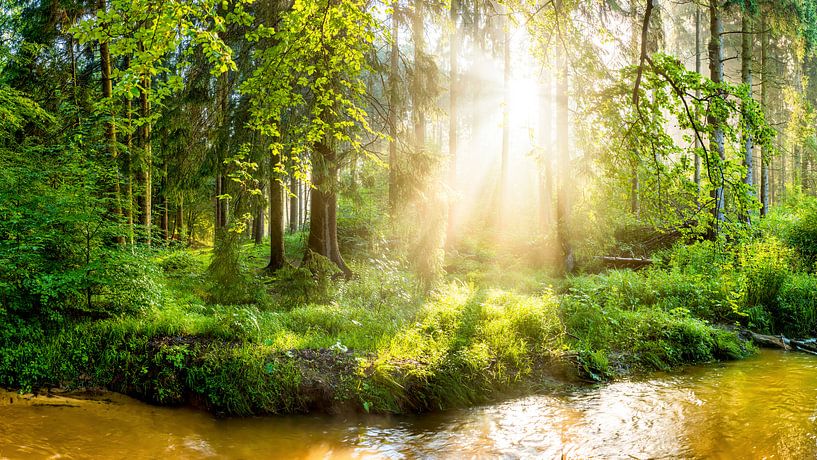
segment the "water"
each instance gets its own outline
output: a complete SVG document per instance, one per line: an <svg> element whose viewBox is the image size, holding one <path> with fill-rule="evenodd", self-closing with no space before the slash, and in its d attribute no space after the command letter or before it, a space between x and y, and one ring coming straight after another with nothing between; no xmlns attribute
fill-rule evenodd
<svg viewBox="0 0 817 460"><path fill-rule="evenodd" d="M554 395L526 397L486 406L413 417L274 417L219 420L197 410L152 407L118 395L105 395L106 400L77 400L39 397L27 401L16 395L0 394L0 458L384 458L767 458L796 459L817 457L817 356L763 350L759 356L745 361L690 368L680 374L654 375L647 379L624 381Z"/></svg>

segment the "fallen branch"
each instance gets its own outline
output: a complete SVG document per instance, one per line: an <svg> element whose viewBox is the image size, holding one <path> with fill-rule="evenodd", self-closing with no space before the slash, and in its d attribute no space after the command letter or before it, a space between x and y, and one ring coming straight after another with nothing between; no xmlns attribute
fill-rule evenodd
<svg viewBox="0 0 817 460"><path fill-rule="evenodd" d="M636 269L645 267L653 263L652 259L605 256L598 257L606 264L618 268L631 268Z"/></svg>
<svg viewBox="0 0 817 460"><path fill-rule="evenodd" d="M786 350L792 350L799 351L815 355L817 355L817 343L815 343L815 339L807 339L803 340L789 339L782 335L778 336L767 335L750 332L752 341L757 345L764 348L770 348Z"/></svg>

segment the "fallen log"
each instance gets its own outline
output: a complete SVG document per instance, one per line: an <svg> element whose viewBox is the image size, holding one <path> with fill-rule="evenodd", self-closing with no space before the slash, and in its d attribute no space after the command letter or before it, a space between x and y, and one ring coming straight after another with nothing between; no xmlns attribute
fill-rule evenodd
<svg viewBox="0 0 817 460"><path fill-rule="evenodd" d="M757 345L764 348L770 348L799 351L811 354L817 355L817 342L813 339L803 339L805 340L789 339L782 335L776 336L767 335L750 332L752 341Z"/></svg>
<svg viewBox="0 0 817 460"><path fill-rule="evenodd" d="M633 258L624 257L606 256L598 257L607 265L617 268L630 268L637 269L653 264L653 259Z"/></svg>

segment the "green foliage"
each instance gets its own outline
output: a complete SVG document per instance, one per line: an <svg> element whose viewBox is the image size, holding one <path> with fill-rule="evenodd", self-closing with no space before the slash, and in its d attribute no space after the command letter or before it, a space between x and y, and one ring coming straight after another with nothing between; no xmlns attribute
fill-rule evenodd
<svg viewBox="0 0 817 460"><path fill-rule="evenodd" d="M802 338L813 337L817 335L817 278L811 274L796 274L789 277L780 289L777 302L768 308L772 318L773 328L776 332L791 337Z"/></svg>
<svg viewBox="0 0 817 460"><path fill-rule="evenodd" d="M211 261L207 269L207 275L212 284L209 290L209 299L212 303L225 304L252 304L264 301L265 292L259 279L241 256L243 237L241 233L230 231L224 231L216 240Z"/></svg>
<svg viewBox="0 0 817 460"><path fill-rule="evenodd" d="M804 259L809 269L813 269L817 260L817 203L813 200L804 200L793 214L794 220L784 227L783 239Z"/></svg>

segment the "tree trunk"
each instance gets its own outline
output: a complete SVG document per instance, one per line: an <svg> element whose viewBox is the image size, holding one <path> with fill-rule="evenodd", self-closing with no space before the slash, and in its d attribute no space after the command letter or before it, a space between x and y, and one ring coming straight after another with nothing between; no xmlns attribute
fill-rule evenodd
<svg viewBox="0 0 817 460"><path fill-rule="evenodd" d="M639 194L640 185L639 180L639 160L637 150L633 147L632 152L633 159L631 163L630 196L630 210L633 215L637 217L640 211ZM637 8L637 0L632 0L630 4L631 12L631 46L633 62L634 65L642 65L640 58L639 36L640 28L638 23ZM649 9L653 7L648 5Z"/></svg>
<svg viewBox="0 0 817 460"><path fill-rule="evenodd" d="M174 237L180 242L184 242L184 211L183 198L180 194L176 208L176 217L175 222Z"/></svg>
<svg viewBox="0 0 817 460"><path fill-rule="evenodd" d="M253 236L255 245L259 245L262 244L264 236L265 220L264 213L265 215L265 207L263 204L259 204L255 217L254 235ZM283 224L283 218L282 220L282 226ZM283 215L283 208L282 213Z"/></svg>
<svg viewBox="0 0 817 460"><path fill-rule="evenodd" d="M424 56L424 0L415 0L415 9L413 17L414 59L415 68L412 89L415 151L419 153L425 150L425 142L426 138L425 127L426 123L425 114L425 109L423 101L424 96L422 63Z"/></svg>
<svg viewBox="0 0 817 460"><path fill-rule="evenodd" d="M459 0L452 0L450 8L450 50L449 59L450 67L449 90L449 108L448 145L449 155L448 186L453 193L457 188L457 162L458 116L459 68L458 64L459 46L459 30L458 26ZM446 233L446 244L450 247L454 246L455 216L454 197L450 196L448 200L448 209Z"/></svg>
<svg viewBox="0 0 817 460"><path fill-rule="evenodd" d="M163 167L163 173L161 185L161 198L162 204L161 225L162 237L166 243L170 241L169 222L169 215L168 182L167 165L165 160Z"/></svg>
<svg viewBox="0 0 817 460"><path fill-rule="evenodd" d="M272 272L281 269L285 264L284 229L284 204L283 187L277 178L272 173L270 177L269 199L270 205L269 230L270 236L270 261L265 270Z"/></svg>
<svg viewBox="0 0 817 460"><path fill-rule="evenodd" d="M766 30L767 26L765 15L761 12L760 16L761 52L761 109L768 117L768 93L769 77L768 60L769 32ZM767 216L770 203L770 179L769 175L770 157L767 147L761 145L761 200L761 216Z"/></svg>
<svg viewBox="0 0 817 460"><path fill-rule="evenodd" d="M397 209L398 198L397 194L398 190L398 150L397 152L398 143L397 136L399 94L399 26L397 10L398 6L398 1L393 4L394 10L392 14L392 40L390 56L389 87L389 99L388 122L389 136L390 136L388 153L389 169L389 209L393 216Z"/></svg>
<svg viewBox="0 0 817 460"><path fill-rule="evenodd" d="M336 210L337 206L336 191L338 169L334 150L325 142L315 143L312 176L312 181L315 188L312 194L311 202L310 230L307 244L308 250L304 256L307 261L312 253L326 257L338 266L345 276L349 277L353 274L341 256L337 238L337 219Z"/></svg>
<svg viewBox="0 0 817 460"><path fill-rule="evenodd" d="M551 96L552 90L551 86L552 80L541 83L541 102L539 139L540 153L540 161L539 186L540 195L539 226L542 234L547 234L552 224L552 179L551 161L549 144L550 138L549 134L552 128L552 111Z"/></svg>
<svg viewBox="0 0 817 460"><path fill-rule="evenodd" d="M297 180L294 176L291 176L289 188L291 194L289 198L289 229L291 233L297 232L299 228L300 216L299 210L300 206L299 202L300 194L300 186Z"/></svg>
<svg viewBox="0 0 817 460"><path fill-rule="evenodd" d="M744 12L742 18L742 28L741 67L742 83L748 86L751 95L753 77L752 69L753 28L752 23L753 19L750 17L748 12ZM754 197L753 186L754 188L753 159L753 139L751 133L747 131L743 133L744 153L744 165L746 168L746 173L744 177L744 182L748 188L749 198ZM744 221L748 224L752 223L750 213L747 212L744 217ZM747 113L749 109L743 106L744 113Z"/></svg>
<svg viewBox="0 0 817 460"><path fill-rule="evenodd" d="M145 234L145 241L148 246L151 246L152 220L152 157L151 134L151 122L145 122L141 127L140 140L142 152L142 163L139 169L139 174L137 178L140 189L140 223L143 227ZM149 94L151 83L149 74L148 76L142 76L142 84L143 88L140 93L141 116L146 119L150 116L150 107Z"/></svg>
<svg viewBox="0 0 817 460"><path fill-rule="evenodd" d="M503 86L502 138L502 146L500 162L500 175L498 191L497 210L497 228L504 228L506 214L505 205L507 189L508 164L509 158L510 128L510 88L511 64L510 21L506 18L503 22L503 49L504 63ZM507 7L503 10L508 13Z"/></svg>
<svg viewBox="0 0 817 460"><path fill-rule="evenodd" d="M696 30L695 37L695 69L698 74L702 74L701 55L701 38L702 34L701 19L701 12L700 5L695 4L695 21ZM694 174L694 181L696 185L696 202L700 199L701 189L701 158L699 153L702 149L701 141L698 136L695 136ZM700 89L696 89L695 95L699 100L701 95Z"/></svg>
<svg viewBox="0 0 817 460"><path fill-rule="evenodd" d="M113 198L112 213L117 218L123 215L121 203L120 175L118 161L118 154L115 110L111 109L109 115L109 119L106 125L106 137L108 145L108 152L114 165L113 192ZM113 107L112 93L111 60L109 45L107 41L100 41L99 45L100 51L101 80L102 86L102 95L104 100ZM107 11L106 0L99 0L97 5L99 12ZM119 245L124 243L124 236L118 233L116 237L116 241Z"/></svg>
<svg viewBox="0 0 817 460"><path fill-rule="evenodd" d="M126 195L127 199L126 216L128 228L128 237L129 243L132 247L135 243L134 218L134 204L133 183L134 181L132 168L133 146L133 105L131 99L126 99L126 110L128 129L126 137L126 142L127 150L124 163L124 172L126 176ZM129 69L131 60L130 56L125 56L125 68Z"/></svg>
<svg viewBox="0 0 817 460"><path fill-rule="evenodd" d="M559 174L557 196L557 235L563 257L561 269L565 273L573 272L575 263L572 245L569 239L568 220L570 209L570 184L573 179L570 164L569 141L569 61L566 49L564 52L558 73L557 115L558 159Z"/></svg>
<svg viewBox="0 0 817 460"><path fill-rule="evenodd" d="M712 236L717 235L720 231L720 224L725 220L724 209L725 211L724 179L723 164L725 160L724 135L723 122L715 115L709 114L708 121L713 128L710 144L711 151L718 154L720 160L716 172L716 182L713 192L714 205L712 212L715 221ZM723 57L722 34L723 30L720 4L723 0L711 0L709 6L711 35L709 45L709 53L710 79L715 83L721 83L723 79Z"/></svg>

